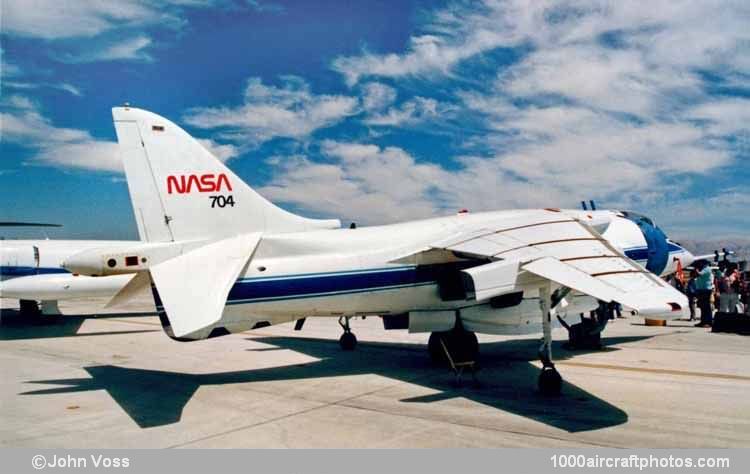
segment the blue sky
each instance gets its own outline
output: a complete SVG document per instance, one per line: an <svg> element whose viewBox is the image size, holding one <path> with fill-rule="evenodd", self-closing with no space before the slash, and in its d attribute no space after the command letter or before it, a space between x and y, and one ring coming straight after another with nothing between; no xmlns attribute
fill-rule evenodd
<svg viewBox="0 0 750 474"><path fill-rule="evenodd" d="M117 151L109 108L127 102L154 111L180 124L264 195L296 213L374 224L448 214L465 207L475 211L524 207L577 207L581 199L596 199L600 207L632 209L654 216L670 235L680 238L747 236L750 230L750 6L744 1L703 2L535 1L437 2L185 0L117 1L3 0L0 171L0 220L41 220L64 224L51 238L137 238Z"/></svg>

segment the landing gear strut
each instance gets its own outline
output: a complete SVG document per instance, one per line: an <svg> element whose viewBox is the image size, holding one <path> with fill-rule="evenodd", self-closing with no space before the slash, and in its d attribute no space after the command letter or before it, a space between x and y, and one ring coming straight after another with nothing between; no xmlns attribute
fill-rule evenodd
<svg viewBox="0 0 750 474"><path fill-rule="evenodd" d="M539 356L542 363L542 369L538 381L538 386L541 393L545 395L559 395L562 387L562 379L560 375L557 371L552 361L552 356L551 313L552 307L549 286L540 288L540 303L543 321L543 341L539 349Z"/></svg>
<svg viewBox="0 0 750 474"><path fill-rule="evenodd" d="M351 331L349 323L350 317L343 316L339 318L339 323L344 331L339 340L340 345L341 349L347 351L351 351L355 349L357 343L357 339L355 335Z"/></svg>

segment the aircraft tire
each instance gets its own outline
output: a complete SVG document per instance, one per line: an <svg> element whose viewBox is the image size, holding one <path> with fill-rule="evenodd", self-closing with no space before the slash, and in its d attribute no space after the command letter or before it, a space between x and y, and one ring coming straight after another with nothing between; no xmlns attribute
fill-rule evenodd
<svg viewBox="0 0 750 474"><path fill-rule="evenodd" d="M477 337L475 333L473 332L463 330L460 334L461 343L460 344L460 349L463 360L467 360L474 361L477 359L479 352L479 345Z"/></svg>
<svg viewBox="0 0 750 474"><path fill-rule="evenodd" d="M447 365L449 363L444 350L440 343L441 337L454 360L467 361L472 361L476 360L479 352L479 347L478 340L475 333L461 329L455 329L447 332L435 332L431 333L428 343L428 350L431 360L438 365Z"/></svg>
<svg viewBox="0 0 750 474"><path fill-rule="evenodd" d="M340 346L342 350L346 351L350 351L354 350L357 344L357 340L355 335L351 332L344 332L341 336L339 340Z"/></svg>
<svg viewBox="0 0 750 474"><path fill-rule="evenodd" d="M23 299L19 301L19 312L22 317L31 318L38 318L41 314L37 301L33 300L23 300Z"/></svg>
<svg viewBox="0 0 750 474"><path fill-rule="evenodd" d="M447 365L448 363L444 351L440 344L440 337L444 337L447 333L441 332L432 332L429 338L428 343L428 351L430 358L434 364L439 365Z"/></svg>
<svg viewBox="0 0 750 474"><path fill-rule="evenodd" d="M538 384L539 391L546 396L557 396L561 393L562 379L557 370L553 367L543 367L539 375Z"/></svg>

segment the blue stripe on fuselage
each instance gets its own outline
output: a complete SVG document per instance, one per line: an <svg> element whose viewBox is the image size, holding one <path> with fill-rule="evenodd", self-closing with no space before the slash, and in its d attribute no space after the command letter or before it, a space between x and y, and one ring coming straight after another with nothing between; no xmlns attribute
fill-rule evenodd
<svg viewBox="0 0 750 474"><path fill-rule="evenodd" d="M389 287L401 287L430 282L436 280L435 272L421 271L413 266L340 272L289 275L238 280L229 293L228 301L231 305L241 302L251 302L309 297L367 291Z"/></svg>
<svg viewBox="0 0 750 474"><path fill-rule="evenodd" d="M0 276L2 279L6 279L42 274L49 274L70 273L66 270L58 267L40 267L40 268L29 266L0 266Z"/></svg>
<svg viewBox="0 0 750 474"><path fill-rule="evenodd" d="M373 291L378 291L435 284L446 267L430 265L426 266L406 266L337 272L274 276L238 280L230 291L227 304L234 304L340 295ZM468 267L478 264L473 262L463 266Z"/></svg>
<svg viewBox="0 0 750 474"><path fill-rule="evenodd" d="M625 255L629 258L633 260L648 260L648 247L635 247L628 249L624 250ZM668 245L669 254L674 253L682 252L685 250L681 247L673 243L669 242Z"/></svg>
<svg viewBox="0 0 750 474"><path fill-rule="evenodd" d="M629 258L636 261L643 260L648 260L648 249L645 247L639 248L628 249L624 251L625 255Z"/></svg>

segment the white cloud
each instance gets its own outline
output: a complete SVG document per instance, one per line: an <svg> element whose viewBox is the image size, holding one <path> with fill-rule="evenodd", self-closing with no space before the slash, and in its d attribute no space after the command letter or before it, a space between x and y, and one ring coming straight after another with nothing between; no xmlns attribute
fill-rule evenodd
<svg viewBox="0 0 750 474"><path fill-rule="evenodd" d="M743 98L733 98L708 101L689 110L686 115L691 119L702 120L708 122L708 126L707 130L713 135L727 136L736 133L743 132L746 134L750 132L750 100Z"/></svg>
<svg viewBox="0 0 750 474"><path fill-rule="evenodd" d="M152 57L145 51L152 43L151 39L144 35L140 35L119 41L101 46L95 46L90 48L87 52L78 54L66 54L58 57L58 60L70 63L84 63L102 61L129 60L146 61L151 61Z"/></svg>
<svg viewBox="0 0 750 474"><path fill-rule="evenodd" d="M61 84L56 84L54 87L67 92L75 96L80 97L83 95L80 89L77 87L67 83L59 83Z"/></svg>
<svg viewBox="0 0 750 474"><path fill-rule="evenodd" d="M746 229L750 228L750 215L747 211L750 206L750 194L742 187L722 189L715 195L676 199L666 196L658 201L651 204L649 211L659 225L663 222L668 222L670 235L677 239L714 239L732 236L747 238Z"/></svg>
<svg viewBox="0 0 750 474"><path fill-rule="evenodd" d="M568 191L547 183L532 185L519 181L513 174L506 171L499 161L475 157L461 157L461 169L449 170L436 164L418 162L404 150L396 147L381 148L376 145L325 141L321 150L326 162L315 162L303 156L275 157L269 162L278 168L273 180L258 191L275 201L293 204L302 209L321 214L335 216L365 224L380 224L449 214L465 208L475 211L509 208L554 206L570 198Z"/></svg>
<svg viewBox="0 0 750 474"><path fill-rule="evenodd" d="M77 97L83 96L82 91L77 87L68 83L58 83L40 82L36 83L19 81L3 81L2 85L7 88L19 90L26 90L42 88L49 88L61 90Z"/></svg>
<svg viewBox="0 0 750 474"><path fill-rule="evenodd" d="M329 145L323 147L324 163L300 157L277 161L282 171L267 188L276 197L319 212L377 222L427 216L464 207L476 210L521 207L576 206L579 200L593 198L617 206L651 206L670 220L662 203L693 193L680 184L735 164L743 140L731 140L748 134L748 99L716 97L709 94L704 72L736 81L750 76L750 31L747 27L750 11L746 2L661 2L488 0L482 5L459 3L433 13L402 53L380 54L365 51L357 56L337 58L332 64L350 86L360 83L365 124L394 127L430 118L442 127L454 117L461 128L452 137L463 142L464 153L450 169L422 163L400 149L348 144L347 156L359 156L356 166ZM363 79L375 77L440 79L441 102L418 97L396 104L395 88ZM492 61L478 58L498 48L515 48L516 61L499 63L492 74ZM431 171L430 177L409 175L409 168L424 166ZM481 63L480 77L473 75L468 59ZM361 169L374 174L374 179L358 175ZM445 94L459 99L455 104L444 100ZM398 177L398 187L382 173Z"/></svg>
<svg viewBox="0 0 750 474"><path fill-rule="evenodd" d="M69 83L57 83L43 82L33 83L22 80L23 72L19 67L12 63L6 61L4 50L0 47L0 86L13 89L35 89L41 87L45 87L62 90L79 97L83 95L80 89Z"/></svg>
<svg viewBox="0 0 750 474"><path fill-rule="evenodd" d="M520 64L511 68L501 76L497 87L506 93L520 97L531 97L542 94L556 94L594 108L637 114L653 114L676 94L683 95L700 93L698 78L690 72L646 63L640 51L605 48L597 44L577 45L550 48L532 53Z"/></svg>
<svg viewBox="0 0 750 474"><path fill-rule="evenodd" d="M256 0L246 0L246 3L257 12L266 13L274 13L278 14L286 11L284 6L280 4L276 3L269 2L263 1L263 2Z"/></svg>
<svg viewBox="0 0 750 474"><path fill-rule="evenodd" d="M395 126L412 125L427 120L436 118L440 115L438 102L434 99L421 97L418 96L403 103L398 107L392 107L385 111L367 116L364 120L365 124L379 126Z"/></svg>
<svg viewBox="0 0 750 474"><path fill-rule="evenodd" d="M260 78L249 78L244 94L244 104L237 107L209 107L195 108L188 111L184 118L185 122L198 128L222 130L223 136L236 138L254 143L261 143L275 137L304 138L318 129L328 127L357 112L359 102L356 98L339 95L316 95L311 92L307 83L299 77L284 76L280 87L263 84Z"/></svg>
<svg viewBox="0 0 750 474"><path fill-rule="evenodd" d="M71 169L91 170L104 172L123 173L123 168L119 153L119 148L116 142L97 140L91 138L78 142L50 142L43 145L29 164L43 165Z"/></svg>
<svg viewBox="0 0 750 474"><path fill-rule="evenodd" d="M421 27L420 33L411 37L407 50L401 54L378 54L365 51L361 55L337 58L332 65L351 86L364 77L432 76L449 74L460 62L502 47L530 46L539 51L601 43L603 33L621 37L622 45L640 51L650 66L679 67L724 67L729 71L750 69L750 51L744 46L750 38L747 22L750 9L743 0L698 2L688 0L672 2L575 0L558 1L546 0L488 0L480 4L455 4L433 13L431 21Z"/></svg>
<svg viewBox="0 0 750 474"><path fill-rule="evenodd" d="M18 144L35 151L33 157L26 162L31 165L41 165L69 169L77 169L116 173L123 173L123 168L117 143L92 137L87 131L71 128L57 127L41 114L37 105L27 97L19 95L5 97L0 104L0 140ZM210 139L197 139L201 144L222 162L235 158L240 152L236 146L229 144L222 144Z"/></svg>
<svg viewBox="0 0 750 474"><path fill-rule="evenodd" d="M16 142L26 140L41 143L51 141L63 142L87 140L89 136L87 132L75 129L54 127L48 120L39 113L33 103L27 98L20 96L11 96L5 101L6 108L10 108L10 112L2 112L2 131L4 140Z"/></svg>
<svg viewBox="0 0 750 474"><path fill-rule="evenodd" d="M48 39L57 39L79 37L92 37L119 27L151 25L156 23L171 24L179 23L178 18L168 13L166 7L175 2L161 1L148 2L141 0L120 0L116 1L100 0L74 1L48 0L3 0L3 29L5 33L21 36Z"/></svg>
<svg viewBox="0 0 750 474"><path fill-rule="evenodd" d="M402 55L396 54L379 55L366 52L359 56L341 57L334 60L332 68L345 76L347 84L354 85L363 77L374 76L386 77L417 76L433 72L448 73L454 65L463 60L486 51L493 49L505 43L507 39L500 30L470 32L467 27L469 22L457 18L449 20L443 27L443 34L415 36L411 38L408 52Z"/></svg>
<svg viewBox="0 0 750 474"><path fill-rule="evenodd" d="M258 190L264 195L275 201L295 204L308 210L333 215L363 223L377 223L397 221L432 215L440 210L434 196L439 192L436 187L446 182L449 177L441 167L430 164L418 164L408 153L398 148L383 148L373 145L327 141L322 144L322 152L330 162L317 163L300 156L277 157L271 162L279 167L279 172L270 184Z"/></svg>
<svg viewBox="0 0 750 474"><path fill-rule="evenodd" d="M465 147L473 155L456 159L465 168L451 173L452 184L445 191L456 204L463 196L473 201L472 208L574 204L579 198L598 197L610 202L642 202L646 196L656 202L666 194L686 192L672 184L681 178L706 174L733 163L736 145L722 138L749 130L746 99L717 99L706 92L706 80L697 71L707 71L719 76L746 77L750 69L750 31L746 28L750 10L744 2L710 3L675 2L519 1L488 1L480 8L461 3L436 12L402 54L379 55L365 52L358 56L338 59L333 64L351 86L366 77L423 77L446 80L440 83L441 90L452 90L464 108L460 111ZM470 66L457 73L459 63L501 47L523 47L516 62L497 65L495 80L457 75L472 75ZM397 125L410 116L407 108L392 107L375 118L384 124Z"/></svg>
<svg viewBox="0 0 750 474"><path fill-rule="evenodd" d="M111 172L123 172L116 143L95 139L87 131L53 126L39 111L35 104L24 96L11 96L3 100L0 115L2 140L18 144L36 150L36 154L29 160L28 164L38 164L65 168L82 169Z"/></svg>
<svg viewBox="0 0 750 474"><path fill-rule="evenodd" d="M238 147L230 144L221 144L209 139L197 139L198 142L218 159L223 162L227 161L238 156L240 153Z"/></svg>
<svg viewBox="0 0 750 474"><path fill-rule="evenodd" d="M370 82L362 86L361 97L362 95L362 105L365 111L372 112L377 112L382 110L386 107L390 105L396 100L397 94L396 90L388 85L376 82Z"/></svg>
<svg viewBox="0 0 750 474"><path fill-rule="evenodd" d="M3 0L3 34L43 40L47 42L42 48L49 48L51 57L63 62L74 63L121 60L151 61L152 57L145 51L153 43L150 35L145 33L147 29L162 29L179 30L187 23L185 12L187 8L204 8L218 5L229 6L222 0L10 0Z"/></svg>

